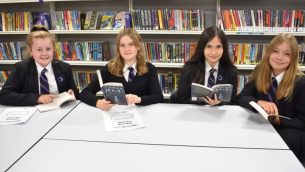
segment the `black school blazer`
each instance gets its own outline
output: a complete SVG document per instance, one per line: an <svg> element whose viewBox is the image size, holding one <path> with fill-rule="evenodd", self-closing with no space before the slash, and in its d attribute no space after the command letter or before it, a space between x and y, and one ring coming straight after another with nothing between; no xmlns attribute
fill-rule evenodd
<svg viewBox="0 0 305 172"><path fill-rule="evenodd" d="M38 74L34 58L27 58L15 64L9 77L2 88L0 92L0 104L4 105L15 106L32 106L36 105L39 97L39 91ZM77 99L79 98L79 92L75 84L72 73L72 70L69 64L61 61L54 60L52 63L52 67L54 72L55 77L59 93L67 91L72 88Z"/></svg>

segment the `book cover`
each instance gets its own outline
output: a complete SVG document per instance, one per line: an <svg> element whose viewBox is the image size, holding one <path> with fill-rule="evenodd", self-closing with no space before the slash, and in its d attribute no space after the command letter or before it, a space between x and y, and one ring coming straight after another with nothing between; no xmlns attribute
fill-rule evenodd
<svg viewBox="0 0 305 172"><path fill-rule="evenodd" d="M121 11L117 13L113 23L113 29L115 30L119 30L124 28L125 26L125 12L123 11Z"/></svg>
<svg viewBox="0 0 305 172"><path fill-rule="evenodd" d="M230 84L219 84L215 85L211 88L208 87L200 84L194 83L192 83L191 88L191 100L194 101L202 102L204 100L201 98L207 96L212 98L215 93L220 101L226 102L230 102L233 88L234 87Z"/></svg>
<svg viewBox="0 0 305 172"><path fill-rule="evenodd" d="M51 21L50 14L46 12L32 12L32 15L33 25L42 25L49 29L50 31L51 29Z"/></svg>
<svg viewBox="0 0 305 172"><path fill-rule="evenodd" d="M116 14L116 12L112 11L107 11L106 13L105 11L101 19L100 29L112 29L112 26L114 18Z"/></svg>
<svg viewBox="0 0 305 172"><path fill-rule="evenodd" d="M110 100L112 103L120 105L127 105L127 102L123 85L120 83L109 82L104 84L101 89L102 89L104 96L104 97L106 100Z"/></svg>
<svg viewBox="0 0 305 172"><path fill-rule="evenodd" d="M127 102L125 94L124 87L122 83L111 82L107 83L104 84L102 79L100 70L96 70L98 80L102 91L105 99L110 101L115 104L122 105L127 105Z"/></svg>
<svg viewBox="0 0 305 172"><path fill-rule="evenodd" d="M109 41L105 41L103 42L102 43L102 51L103 61L108 61L112 58L111 53L111 52L110 48L111 50L110 43Z"/></svg>

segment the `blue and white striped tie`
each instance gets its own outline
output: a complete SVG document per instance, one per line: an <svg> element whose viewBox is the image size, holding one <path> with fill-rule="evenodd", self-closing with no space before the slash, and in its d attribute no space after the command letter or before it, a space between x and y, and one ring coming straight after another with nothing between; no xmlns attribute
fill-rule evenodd
<svg viewBox="0 0 305 172"><path fill-rule="evenodd" d="M210 73L208 78L208 82L207 86L211 88L212 87L214 86L216 82L215 79L214 73L216 70L217 69L212 69L214 68L210 69L209 73Z"/></svg>
<svg viewBox="0 0 305 172"><path fill-rule="evenodd" d="M44 68L41 73L40 78L40 90L41 94L48 94L50 93L49 88L48 80L45 74L46 71L47 73L47 69L45 68Z"/></svg>

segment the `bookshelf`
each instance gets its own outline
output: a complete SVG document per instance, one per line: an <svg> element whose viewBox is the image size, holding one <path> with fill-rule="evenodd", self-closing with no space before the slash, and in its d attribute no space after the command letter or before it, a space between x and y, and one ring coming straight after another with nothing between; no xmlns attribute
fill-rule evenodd
<svg viewBox="0 0 305 172"><path fill-rule="evenodd" d="M290 10L305 10L305 0L297 0L285 1L269 0L271 1L259 0L253 2L238 0L232 0L228 1L222 0L191 0L187 1L181 0L174 1L154 0L153 2L149 0L64 0L4 0L0 2L0 12L6 12L8 8L13 12L33 12L42 11L50 13L56 11L74 10L86 14L87 11L118 11L145 10L152 11L158 9L178 10L185 9L195 10L196 9L203 9L205 18L204 16L205 27L211 26L216 24L217 12L218 6L222 10L263 10L267 9ZM159 30L137 29L145 42L197 42L198 38L202 31L200 30ZM58 41L110 41L110 45L113 46L115 42L115 38L119 30L104 30L95 29L91 30L49 30L56 35ZM224 30L230 43L267 43L279 32L273 31L260 31ZM105 66L107 62L103 61L65 61L73 66L73 70L89 70L93 71L100 66ZM0 31L0 42L11 41L24 41L29 31L15 31L9 30L7 31ZM166 73L170 71L174 73L179 73L181 68L183 67L183 63L176 63L154 62L153 63L161 73ZM247 64L238 64L237 67L241 74L248 74L254 69L255 65ZM0 70L4 70L8 69L19 60L0 60ZM300 32L288 31L295 35L300 43L304 42L305 38L305 32ZM300 69L305 72L305 67L301 65ZM165 97L169 97L170 93L165 93Z"/></svg>

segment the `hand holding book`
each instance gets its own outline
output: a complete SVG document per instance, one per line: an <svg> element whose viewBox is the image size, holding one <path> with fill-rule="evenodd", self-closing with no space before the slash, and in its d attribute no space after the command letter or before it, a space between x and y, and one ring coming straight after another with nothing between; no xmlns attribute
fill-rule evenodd
<svg viewBox="0 0 305 172"><path fill-rule="evenodd" d="M264 118L265 119L271 122L275 123L279 123L280 119L278 118L283 118L289 120L291 120L291 118L285 116L279 115L277 114L279 113L273 114L268 114L260 105L253 101L249 102L249 104L261 114Z"/></svg>
<svg viewBox="0 0 305 172"><path fill-rule="evenodd" d="M233 88L234 87L230 84L221 84L215 85L211 88L208 87L200 84L194 83L192 83L191 88L191 100L194 101L201 101L203 100L202 97L207 97L214 98L214 94L216 94L219 101L230 102Z"/></svg>
<svg viewBox="0 0 305 172"><path fill-rule="evenodd" d="M104 98L109 101L110 101L115 104L122 105L127 105L127 102L125 94L124 87L122 83L109 82L104 84L101 75L100 70L97 70L97 75L101 89L103 92Z"/></svg>

